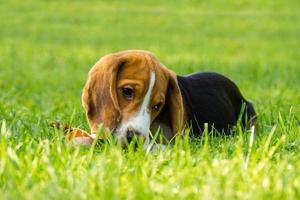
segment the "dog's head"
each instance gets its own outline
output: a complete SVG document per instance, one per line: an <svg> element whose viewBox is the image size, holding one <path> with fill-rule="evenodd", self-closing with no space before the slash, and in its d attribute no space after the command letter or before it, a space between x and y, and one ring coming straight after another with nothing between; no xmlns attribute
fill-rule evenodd
<svg viewBox="0 0 300 200"><path fill-rule="evenodd" d="M116 138L123 142L131 140L133 136L142 137L145 141L145 145L149 144L150 137L149 134L150 128L153 132L160 126L163 130L165 135L169 138L179 131L183 122L183 118L184 112L181 94L177 82L176 75L161 64L150 52L135 50L125 51L105 56L98 61L89 72L87 81L82 93L82 102L87 114L89 125L92 132L97 132L99 125L102 124L112 132Z"/></svg>

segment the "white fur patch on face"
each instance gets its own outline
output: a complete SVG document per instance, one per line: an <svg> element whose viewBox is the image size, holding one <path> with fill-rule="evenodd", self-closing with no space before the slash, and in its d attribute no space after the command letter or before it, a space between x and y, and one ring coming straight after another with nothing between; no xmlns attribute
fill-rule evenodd
<svg viewBox="0 0 300 200"><path fill-rule="evenodd" d="M127 121L126 122L122 122L118 132L118 135L119 139L126 138L126 134L129 129L139 133L145 138L144 146L148 146L149 142L149 132L151 120L151 117L148 108L151 98L151 96L155 81L155 73L151 71L150 76L150 81L148 89L141 106L137 115L131 118Z"/></svg>

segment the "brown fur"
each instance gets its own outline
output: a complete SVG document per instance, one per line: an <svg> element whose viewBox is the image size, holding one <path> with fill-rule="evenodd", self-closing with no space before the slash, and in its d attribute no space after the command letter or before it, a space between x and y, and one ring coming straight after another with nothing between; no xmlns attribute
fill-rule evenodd
<svg viewBox="0 0 300 200"><path fill-rule="evenodd" d="M74 128L72 127L68 124L63 123L59 121L53 121L49 123L50 126L54 128L61 129L63 130L67 141L71 143L72 143L73 139L76 138L88 138L92 144L93 139L90 135L90 134L83 130L78 128ZM102 139L100 138L99 138L100 140Z"/></svg>
<svg viewBox="0 0 300 200"><path fill-rule="evenodd" d="M155 71L156 79L149 107L149 112L151 112L151 119L152 125L151 130L154 131L160 125L167 133L171 137L175 135L183 125L184 119L184 112L182 99L175 74L162 65L151 53L144 51L133 50L131 51L125 51L105 56L98 61L89 72L87 81L83 90L82 99L82 103L86 111L90 128L92 132L96 132L101 123L107 128L112 130L119 126L122 121L127 119L134 115L138 110L141 104L149 86L149 78L150 71ZM123 98L122 93L122 86L134 88L135 92L135 96L133 100L129 101ZM164 104L158 112L153 111L151 107L160 102Z"/></svg>

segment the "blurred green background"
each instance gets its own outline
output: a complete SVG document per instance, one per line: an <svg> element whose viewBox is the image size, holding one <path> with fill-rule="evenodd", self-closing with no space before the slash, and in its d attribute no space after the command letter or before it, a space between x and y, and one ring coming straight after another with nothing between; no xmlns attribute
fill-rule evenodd
<svg viewBox="0 0 300 200"><path fill-rule="evenodd" d="M299 1L256 1L249 2L237 1L57 1L0 1L0 52L1 116L9 120L13 117L21 118L18 112L22 109L26 109L25 113L35 117L64 118L70 115L74 108L81 111L80 102L80 95L89 69L100 57L108 53L126 49L143 49L151 51L167 66L179 74L185 74L197 71L216 71L224 74L234 80L240 87L245 96L253 100L260 114L269 116L280 111L285 112L292 105L299 115L300 91L300 68L299 64L300 54L300 22ZM14 116L9 116L12 111Z"/></svg>

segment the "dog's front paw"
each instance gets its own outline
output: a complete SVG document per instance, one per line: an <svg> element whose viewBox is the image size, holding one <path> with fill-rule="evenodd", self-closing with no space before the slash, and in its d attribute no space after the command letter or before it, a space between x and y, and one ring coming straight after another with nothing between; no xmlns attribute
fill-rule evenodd
<svg viewBox="0 0 300 200"><path fill-rule="evenodd" d="M78 145L82 145L89 146L92 144L95 137L87 132L83 130L78 128L74 128L67 124L63 123L59 121L51 121L49 124L50 126L58 129L62 129L64 131L67 142L71 144Z"/></svg>
<svg viewBox="0 0 300 200"><path fill-rule="evenodd" d="M69 129L67 133L66 131L66 139L69 143L77 145L81 145L90 146L93 142L93 137L85 131L77 128L71 128L73 129Z"/></svg>

